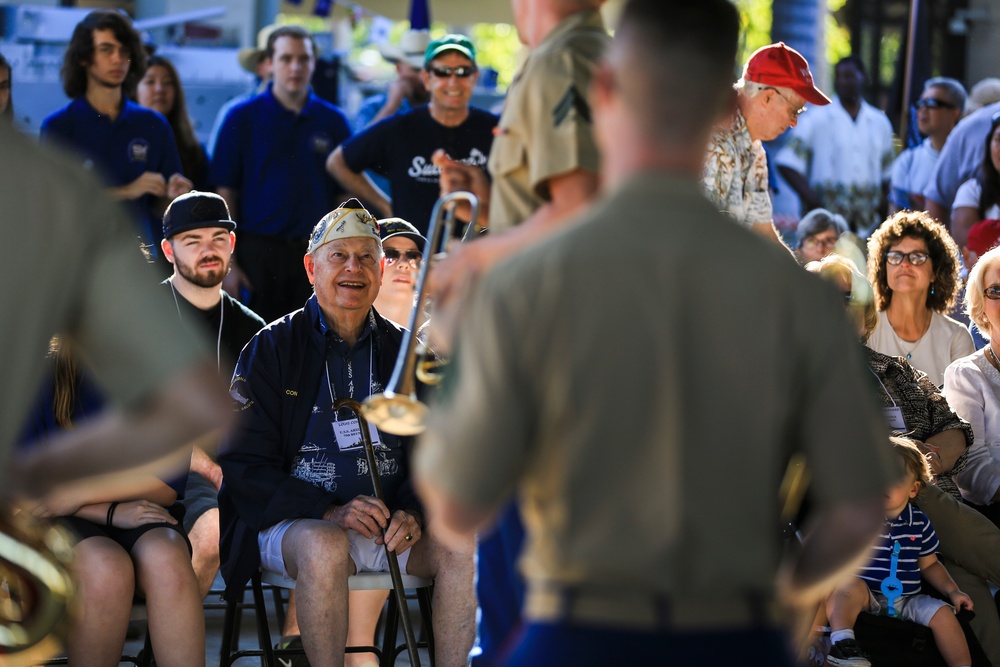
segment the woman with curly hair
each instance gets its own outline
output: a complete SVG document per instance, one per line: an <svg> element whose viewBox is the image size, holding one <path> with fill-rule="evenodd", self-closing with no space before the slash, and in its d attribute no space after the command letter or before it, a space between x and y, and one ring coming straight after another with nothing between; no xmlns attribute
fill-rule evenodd
<svg viewBox="0 0 1000 667"><path fill-rule="evenodd" d="M162 56L152 55L148 59L146 71L138 84L135 99L140 105L158 112L166 118L172 129L180 158L183 172L194 184L195 189L203 191L209 190L208 177L208 160L204 149L197 139L187 109L184 91L177 70L171 62Z"/></svg>
<svg viewBox="0 0 1000 667"><path fill-rule="evenodd" d="M955 239L961 245L966 245L969 231L973 225L982 220L1000 218L1000 113L996 113L992 118L991 126L985 138L985 151L982 163L974 176L961 185L956 194L952 209L952 227Z"/></svg>
<svg viewBox="0 0 1000 667"><path fill-rule="evenodd" d="M971 354L975 349L972 338L965 326L945 315L952 308L959 290L959 251L955 242L941 224L924 212L900 211L889 218L875 231L868 244L868 274L875 291L875 301L879 314L879 323L868 342L869 347L884 354L904 357L916 368L925 372L938 387L943 384L945 368L954 360Z"/></svg>

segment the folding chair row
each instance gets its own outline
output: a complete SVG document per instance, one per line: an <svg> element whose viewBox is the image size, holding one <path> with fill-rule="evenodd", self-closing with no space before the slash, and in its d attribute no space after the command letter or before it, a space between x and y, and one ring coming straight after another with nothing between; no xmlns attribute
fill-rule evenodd
<svg viewBox="0 0 1000 667"><path fill-rule="evenodd" d="M264 595L264 586L269 585L278 588L295 589L295 581L287 581L279 575L266 571L255 574L250 583L259 645L258 649L239 649L240 629L242 618L240 599L227 600L222 639L220 667L228 667L241 658L250 657L260 657L263 667L282 667L277 661L278 657L303 654L302 649L274 649L272 641ZM400 610L394 595L389 595L381 646L349 646L346 650L350 653L375 653L381 667L393 666L398 655L406 650L406 644L395 644L400 613L409 613L407 609ZM415 590L426 639L419 646L428 649L433 666L433 635L431 631L431 594L434 580L403 574L402 579L405 590ZM388 573L363 572L352 576L348 579L349 590L392 590L392 580ZM276 595L275 604L280 607Z"/></svg>

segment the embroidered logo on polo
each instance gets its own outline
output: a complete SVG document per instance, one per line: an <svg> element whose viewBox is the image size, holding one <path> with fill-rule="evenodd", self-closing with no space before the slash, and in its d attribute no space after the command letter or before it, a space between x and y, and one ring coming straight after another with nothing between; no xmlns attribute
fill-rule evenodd
<svg viewBox="0 0 1000 667"><path fill-rule="evenodd" d="M552 113L553 117L553 126L558 127L569 117L571 112L575 110L578 118L587 123L591 123L591 112L588 104L585 98L572 84L557 104Z"/></svg>
<svg viewBox="0 0 1000 667"><path fill-rule="evenodd" d="M312 151L318 154L322 154L326 158L332 150L332 143L330 137L324 133L320 133L310 137L310 147Z"/></svg>
<svg viewBox="0 0 1000 667"><path fill-rule="evenodd" d="M148 141L142 138L138 138L131 141L128 146L127 151L129 161L143 163L148 162L149 157L150 145Z"/></svg>

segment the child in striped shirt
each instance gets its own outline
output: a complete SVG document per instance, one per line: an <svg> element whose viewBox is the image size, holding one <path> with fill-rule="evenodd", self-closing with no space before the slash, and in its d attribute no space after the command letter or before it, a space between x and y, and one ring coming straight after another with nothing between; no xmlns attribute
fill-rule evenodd
<svg viewBox="0 0 1000 667"><path fill-rule="evenodd" d="M893 436L890 440L904 467L904 479L889 489L886 495L886 524L883 532L873 548L871 560L857 575L836 588L826 601L826 610L830 621L832 646L826 663L834 667L870 667L870 660L855 639L853 627L861 611L878 615L899 617L931 628L939 652L950 667L968 667L971 663L970 652L962 629L954 613L963 608L972 610L972 599L960 590L936 555L940 543L926 515L910 503L923 485L931 482L930 467L913 440ZM950 600L951 604L921 593L921 576Z"/></svg>

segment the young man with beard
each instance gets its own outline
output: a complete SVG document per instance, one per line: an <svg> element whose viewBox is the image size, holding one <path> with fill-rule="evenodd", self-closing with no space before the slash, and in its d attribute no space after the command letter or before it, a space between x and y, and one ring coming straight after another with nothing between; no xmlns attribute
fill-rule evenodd
<svg viewBox="0 0 1000 667"><path fill-rule="evenodd" d="M161 251L174 268L173 275L162 283L170 289L178 317L183 322L197 322L204 327L215 346L215 357L220 375L227 379L231 378L235 362L246 343L265 325L263 319L224 292L221 285L231 266L231 259L236 240L234 231L236 224L231 218L226 202L218 194L193 191L173 200L163 217ZM190 472L182 501L186 511L184 525L192 545L192 559L202 596L207 595L219 566L219 523L217 494L222 482L221 468L202 448L196 446L192 454Z"/></svg>

